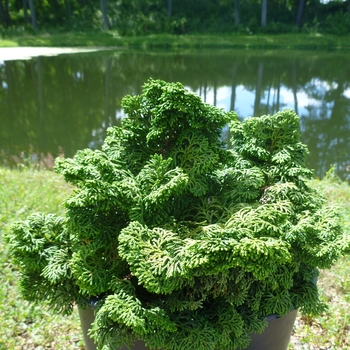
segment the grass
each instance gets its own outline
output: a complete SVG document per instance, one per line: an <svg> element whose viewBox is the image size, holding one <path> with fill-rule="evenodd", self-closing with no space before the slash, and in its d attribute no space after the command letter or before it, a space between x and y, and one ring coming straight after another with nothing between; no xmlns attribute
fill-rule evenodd
<svg viewBox="0 0 350 350"><path fill-rule="evenodd" d="M69 317L58 316L43 306L34 306L22 300L17 283L17 270L11 265L7 250L2 239L3 233L9 232L11 224L15 221L26 218L29 214L36 211L61 213L63 209L61 205L62 201L73 189L65 183L61 177L49 171L38 171L27 168L15 170L0 168L0 242L1 246L0 259L0 350L59 350L68 349L73 350L84 349L80 324L77 312ZM350 257L346 256L334 265L331 270L321 271L318 285L322 293L322 297L328 302L330 306L328 311L319 317L311 318L298 316L294 329L290 349L350 349L350 282L349 278L350 266ZM330 177L323 181L316 180L312 182L312 186L319 188L325 193L331 203L340 207L344 226L349 232L350 228L350 187L345 183L340 183L335 179Z"/></svg>
<svg viewBox="0 0 350 350"><path fill-rule="evenodd" d="M121 36L117 33L112 31L88 32L48 33L42 32L34 34L22 33L8 33L4 32L0 38L0 47L32 46L65 47L69 46L77 47L96 46L101 47L154 48L244 48L274 49L278 48L291 49L321 49L325 50L344 49L350 49L350 40L349 35L345 36L297 33L267 35L269 34L260 34L252 35L232 33L233 34L193 34L181 35L159 34L143 36Z"/></svg>
<svg viewBox="0 0 350 350"><path fill-rule="evenodd" d="M9 231L11 224L16 220L25 218L31 213L38 211L58 213L62 211L61 203L71 190L58 175L48 171L38 171L25 169L21 171L16 171L0 168L0 300L0 350L26 350L33 349L72 350L84 348L78 315L74 314L70 318L56 315L46 308L41 306L34 306L21 299L17 282L17 270L11 265L6 247L3 241L3 234Z"/></svg>
<svg viewBox="0 0 350 350"><path fill-rule="evenodd" d="M323 270L320 275L318 286L323 299L329 306L328 311L318 317L312 318L298 315L294 328L290 349L328 349L332 350L343 349L350 349L350 317L349 313L350 303L350 284L349 280L350 264L350 257L346 256L341 259L335 264L331 270Z"/></svg>
<svg viewBox="0 0 350 350"><path fill-rule="evenodd" d="M350 316L349 312L350 308L350 256L346 256L341 259L329 270L321 270L318 285L323 300L329 305L329 309L325 313L318 317L312 318L299 315L295 324L290 349L327 349L331 350L342 349L350 349ZM326 196L330 204L338 206L342 217L344 227L350 235L350 186L346 183L341 183L330 173L327 179L321 180L316 180L311 183L313 187L320 189Z"/></svg>

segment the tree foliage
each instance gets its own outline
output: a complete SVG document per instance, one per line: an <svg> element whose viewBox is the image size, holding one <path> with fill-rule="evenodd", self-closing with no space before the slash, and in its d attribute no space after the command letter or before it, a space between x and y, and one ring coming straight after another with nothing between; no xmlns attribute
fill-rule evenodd
<svg viewBox="0 0 350 350"><path fill-rule="evenodd" d="M265 316L271 314L285 315L296 307L306 314L319 314L326 307L319 299L315 282L318 268L330 268L337 259L350 250L350 237L343 232L336 210L328 206L322 195L307 185L312 173L305 165L306 147L300 142L299 117L289 109L272 115L250 118L241 123L234 112L226 112L202 102L200 97L186 90L182 84L149 79L144 85L142 95L124 97L122 104L127 116L122 121L122 126L110 128L102 150L80 150L74 159L57 159L56 171L77 188L65 202L66 217L35 214L25 221L16 223L7 239L16 262L20 266L23 297L34 302L47 301L60 311L70 312L74 302L84 306L90 298L99 298L91 333L101 349L111 349L123 343L129 345L136 339L143 339L151 349L190 350L245 348L249 342L249 334L262 332L266 325ZM231 148L220 141L221 130L228 122L231 132Z"/></svg>
<svg viewBox="0 0 350 350"><path fill-rule="evenodd" d="M45 30L51 29L70 30L82 30L93 29L116 30L122 35L135 35L165 32L175 34L206 32L212 33L221 32L241 32L250 34L262 31L272 33L292 32L297 30L316 31L345 35L350 31L349 16L349 0L344 1L334 0L325 4L319 0L247 0L243 1L233 0L202 1L194 0L179 0L175 1L167 0L129 0L91 1L68 0L44 1L30 0L21 2L13 0L0 0L0 26L5 28L16 27L20 30L31 27L34 31L38 29Z"/></svg>

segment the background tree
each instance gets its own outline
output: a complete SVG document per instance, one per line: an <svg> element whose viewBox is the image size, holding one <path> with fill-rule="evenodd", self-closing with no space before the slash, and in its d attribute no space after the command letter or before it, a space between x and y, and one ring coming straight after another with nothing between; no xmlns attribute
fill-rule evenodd
<svg viewBox="0 0 350 350"><path fill-rule="evenodd" d="M168 0L167 2L168 6L168 16L171 17L172 15L172 0Z"/></svg>
<svg viewBox="0 0 350 350"><path fill-rule="evenodd" d="M31 24L34 30L37 30L37 24L36 13L35 9L34 2L33 0L28 0L29 4L30 11L31 15Z"/></svg>
<svg viewBox="0 0 350 350"><path fill-rule="evenodd" d="M264 27L266 26L267 22L267 0L261 0L261 26Z"/></svg>
<svg viewBox="0 0 350 350"><path fill-rule="evenodd" d="M235 0L234 3L234 11L235 25L239 25L240 23L240 0Z"/></svg>
<svg viewBox="0 0 350 350"><path fill-rule="evenodd" d="M2 23L5 27L9 27L11 24L11 19L9 11L9 4L8 0L0 0L0 26Z"/></svg>
<svg viewBox="0 0 350 350"><path fill-rule="evenodd" d="M4 11L3 7L2 0L0 0L0 25L3 24L4 20Z"/></svg>
<svg viewBox="0 0 350 350"><path fill-rule="evenodd" d="M110 29L110 25L109 20L107 14L107 0L100 0L101 10L102 11L103 21L104 29Z"/></svg>
<svg viewBox="0 0 350 350"><path fill-rule="evenodd" d="M304 7L305 3L305 0L299 0L297 15L296 20L296 24L299 28L301 24L301 20Z"/></svg>
<svg viewBox="0 0 350 350"><path fill-rule="evenodd" d="M140 0L40 0L0 0L0 25L5 28L13 26L23 27L30 22L34 30L41 29L47 30L55 28L67 30L112 30L121 35L140 35L156 33L184 34L189 33L227 33L244 30L249 33L267 32L272 33L279 33L295 31L296 27L301 31L327 33L345 35L350 34L350 0L344 1L333 0L323 4L320 0L217 0L213 1L201 0Z"/></svg>

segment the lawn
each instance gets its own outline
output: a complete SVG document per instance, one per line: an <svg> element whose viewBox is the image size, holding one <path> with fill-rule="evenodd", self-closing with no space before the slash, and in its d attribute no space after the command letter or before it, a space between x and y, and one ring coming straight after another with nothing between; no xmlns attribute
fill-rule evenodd
<svg viewBox="0 0 350 350"><path fill-rule="evenodd" d="M43 305L33 306L21 299L20 293L17 283L17 272L10 262L6 246L3 241L3 234L10 231L10 226L15 220L23 219L35 211L62 213L63 209L61 205L64 198L71 192L72 188L65 183L61 177L50 171L39 171L27 168L12 170L0 168L0 242L1 246L0 259L0 350L37 350L50 349L54 350L65 349L84 349L79 319L76 311L71 317L58 316ZM329 271L322 271L319 280L319 286L322 293L322 298L328 302L330 306L328 311L321 316L316 318L298 316L291 341L290 349L350 349L350 318L349 314L350 304L350 257L346 256ZM333 175L324 180L313 180L312 186L317 187L324 192L332 204L339 206L342 215L344 227L350 232L350 186L346 183L340 183Z"/></svg>
<svg viewBox="0 0 350 350"><path fill-rule="evenodd" d="M294 327L294 334L292 338L293 343L291 349L350 349L350 316L349 312L350 308L350 256L345 256L334 265L332 269L321 271L318 285L323 299L328 303L329 307L328 311L319 317L313 318L303 317L299 317ZM321 190L326 196L329 202L338 207L342 215L343 225L345 229L350 235L350 186L346 183L341 183L330 173L329 178L321 181L313 181L312 186ZM304 347L301 347L301 343L305 343Z"/></svg>
<svg viewBox="0 0 350 350"><path fill-rule="evenodd" d="M16 220L26 218L28 214L37 211L62 213L61 203L71 190L55 173L47 171L23 170L11 171L7 169L0 168L0 242L1 246L0 259L0 350L25 350L34 349L38 350L47 349L57 350L84 349L78 316L75 314L70 317L64 317L53 314L50 310L40 305L34 306L21 299L17 281L17 272L11 264L6 247L3 241L3 233L9 232L11 223Z"/></svg>
<svg viewBox="0 0 350 350"><path fill-rule="evenodd" d="M32 46L51 47L84 47L89 46L135 48L170 48L174 49L189 48L219 48L274 49L280 48L287 49L320 49L325 50L346 49L350 49L350 40L349 35L345 36L341 36L320 34L293 33L289 34L276 34L272 35L264 34L247 35L247 34L191 34L182 35L158 34L143 36L121 36L117 33L113 31L102 31L100 32L80 32L52 33L40 32L35 34L21 33L22 34L5 32L0 37L0 47Z"/></svg>

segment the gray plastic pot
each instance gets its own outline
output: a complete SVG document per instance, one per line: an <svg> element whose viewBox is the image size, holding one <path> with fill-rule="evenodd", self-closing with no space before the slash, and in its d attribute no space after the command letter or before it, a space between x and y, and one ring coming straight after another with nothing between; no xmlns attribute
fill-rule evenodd
<svg viewBox="0 0 350 350"><path fill-rule="evenodd" d="M297 313L297 310L293 310L288 314L282 317L278 317L277 315L271 315L267 317L268 325L262 334L252 334L251 336L252 340L250 344L246 349L249 350L287 350ZM88 335L88 331L94 319L94 312L92 308L83 309L78 307L84 338L86 350L96 350L96 346L92 339ZM142 341L137 341L132 348L132 350L149 350ZM124 346L117 350L128 350L126 346Z"/></svg>

